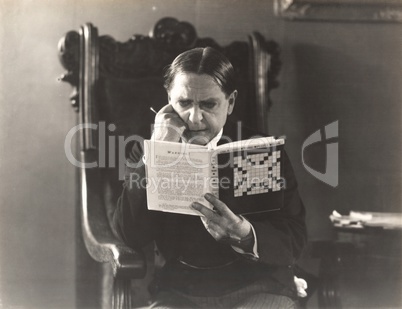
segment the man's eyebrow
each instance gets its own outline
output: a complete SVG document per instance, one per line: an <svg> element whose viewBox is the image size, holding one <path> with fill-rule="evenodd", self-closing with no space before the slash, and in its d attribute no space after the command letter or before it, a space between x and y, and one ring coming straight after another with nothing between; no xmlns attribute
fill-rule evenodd
<svg viewBox="0 0 402 309"><path fill-rule="evenodd" d="M210 98L204 99L199 101L199 103L216 103L220 100L217 98L212 97ZM180 102L192 102L190 103L194 102L194 100L189 98L183 97L181 97L181 96L177 98L177 101Z"/></svg>
<svg viewBox="0 0 402 309"><path fill-rule="evenodd" d="M182 97L180 97L176 100L178 101L193 102L193 100L188 98Z"/></svg>
<svg viewBox="0 0 402 309"><path fill-rule="evenodd" d="M216 98L211 97L213 98L208 98L200 101L200 103L214 103L218 102L218 99Z"/></svg>

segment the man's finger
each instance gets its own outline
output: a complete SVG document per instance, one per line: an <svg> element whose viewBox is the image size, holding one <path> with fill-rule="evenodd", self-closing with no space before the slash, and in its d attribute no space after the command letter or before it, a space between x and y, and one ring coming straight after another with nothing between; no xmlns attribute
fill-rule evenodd
<svg viewBox="0 0 402 309"><path fill-rule="evenodd" d="M171 104L168 104L161 108L157 114L157 118L159 116L165 115L166 118L166 114L172 117L171 119L175 119L179 122L178 126L183 129L183 130L187 128L187 124L185 122L176 111ZM169 116L168 118L170 118Z"/></svg>
<svg viewBox="0 0 402 309"><path fill-rule="evenodd" d="M205 216L208 220L213 221L214 221L215 223L217 214L212 210L201 204L197 202L193 202L191 205L192 208L198 211Z"/></svg>
<svg viewBox="0 0 402 309"><path fill-rule="evenodd" d="M169 103L167 104L161 108L158 112L158 114L167 113L171 113L176 111L174 110L172 105Z"/></svg>
<svg viewBox="0 0 402 309"><path fill-rule="evenodd" d="M237 220L238 218L227 206L226 204L221 201L213 195L209 193L208 193L204 195L205 199L213 205L221 215L231 220Z"/></svg>
<svg viewBox="0 0 402 309"><path fill-rule="evenodd" d="M174 114L176 115L181 119L179 115L175 109L174 108L172 104L169 103L163 107L159 110L158 115L163 114Z"/></svg>

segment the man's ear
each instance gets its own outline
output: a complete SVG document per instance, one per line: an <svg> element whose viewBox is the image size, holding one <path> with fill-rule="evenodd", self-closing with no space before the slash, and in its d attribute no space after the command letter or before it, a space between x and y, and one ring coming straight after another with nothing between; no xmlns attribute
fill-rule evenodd
<svg viewBox="0 0 402 309"><path fill-rule="evenodd" d="M228 108L227 115L230 115L233 111L235 105L235 101L237 97L238 92L236 91L238 90L234 90L229 97L228 101L229 103Z"/></svg>

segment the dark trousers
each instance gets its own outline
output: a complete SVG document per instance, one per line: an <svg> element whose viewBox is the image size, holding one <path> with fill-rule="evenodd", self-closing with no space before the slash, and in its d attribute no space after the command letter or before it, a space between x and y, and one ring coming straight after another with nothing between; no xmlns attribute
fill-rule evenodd
<svg viewBox="0 0 402 309"><path fill-rule="evenodd" d="M150 308L265 308L286 308L297 308L296 302L286 296L270 294L267 290L266 286L260 282L255 282L255 283L229 293L217 296L195 296L189 295L173 290L159 292L155 295L153 303Z"/></svg>

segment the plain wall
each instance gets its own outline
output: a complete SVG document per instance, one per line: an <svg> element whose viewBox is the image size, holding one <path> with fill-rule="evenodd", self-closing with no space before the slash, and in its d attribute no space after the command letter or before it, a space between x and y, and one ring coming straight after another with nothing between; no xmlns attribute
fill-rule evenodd
<svg viewBox="0 0 402 309"><path fill-rule="evenodd" d="M281 87L272 92L273 105L269 117L270 134L287 136L287 148L298 178L302 197L306 206L310 239L326 239L332 237L328 216L335 209L344 213L350 210L389 211L401 211L401 138L402 24L367 23L293 22L274 17L271 1L205 0L201 1L127 0L58 0L0 0L0 176L0 307L41 308L73 308L75 303L74 191L75 171L63 152L66 133L75 125L76 116L69 104L68 98L71 91L69 85L55 81L64 71L57 59L57 42L68 30L77 30L82 23L90 21L98 27L100 34L108 34L123 42L134 34L147 34L155 22L162 17L170 16L193 23L200 37L211 36L220 44L226 44L234 40L247 40L248 33L258 30L267 38L277 41L281 45L283 65L280 76ZM333 188L313 177L304 167L301 161L302 144L309 135L333 121L339 121L339 186ZM325 158L325 146L317 145L306 150L306 161L311 167L324 172Z"/></svg>

